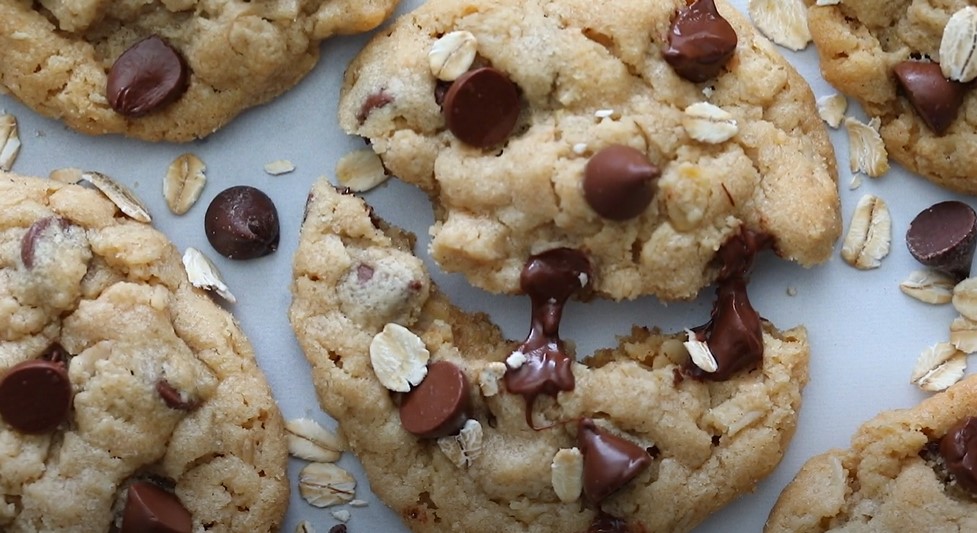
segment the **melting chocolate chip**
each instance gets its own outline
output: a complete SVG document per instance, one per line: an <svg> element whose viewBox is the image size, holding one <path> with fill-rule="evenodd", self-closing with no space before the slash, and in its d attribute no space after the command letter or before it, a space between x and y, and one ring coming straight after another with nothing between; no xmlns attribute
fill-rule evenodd
<svg viewBox="0 0 977 533"><path fill-rule="evenodd" d="M183 395L178 390L165 380L161 380L157 382L156 388L157 392L166 405L172 409L178 410L189 411L196 407L197 403L191 400L184 399Z"/></svg>
<svg viewBox="0 0 977 533"><path fill-rule="evenodd" d="M598 428L592 419L584 418L578 424L577 442L583 457L583 492L586 499L593 504L598 504L611 494L629 482L651 463L651 458L641 446Z"/></svg>
<svg viewBox="0 0 977 533"><path fill-rule="evenodd" d="M192 529L192 516L175 495L160 488L150 482L134 482L129 487L121 526L120 533L190 533Z"/></svg>
<svg viewBox="0 0 977 533"><path fill-rule="evenodd" d="M231 259L250 259L268 255L277 249L279 241L279 221L277 209L272 201L266 194L251 186L235 186L222 191L212 200L205 215L205 230L208 240L217 252Z"/></svg>
<svg viewBox="0 0 977 533"><path fill-rule="evenodd" d="M44 360L65 365L67 365L71 355L66 349L57 342L54 342L49 345L41 355L40 358Z"/></svg>
<svg viewBox="0 0 977 533"><path fill-rule="evenodd" d="M717 253L717 259L721 262L716 297L709 322L693 329L700 341L705 341L717 363L717 371L706 372L690 362L685 369L692 378L720 381L727 379L740 370L753 368L762 361L763 347L761 319L750 303L747 291L748 276L757 253L772 243L768 236L745 229L723 245Z"/></svg>
<svg viewBox="0 0 977 533"><path fill-rule="evenodd" d="M672 23L668 38L669 46L663 56L680 77L696 83L716 77L732 56L737 46L737 36L734 29L719 13L713 0L697 0L688 7L679 11Z"/></svg>
<svg viewBox="0 0 977 533"><path fill-rule="evenodd" d="M969 417L960 421L950 428L946 435L940 440L939 451L945 461L948 472L957 482L960 486L969 491L977 493L977 417Z"/></svg>
<svg viewBox="0 0 977 533"><path fill-rule="evenodd" d="M937 135L944 134L956 117L963 101L968 86L945 78L938 63L915 61L904 61L893 67L896 78L905 95L924 123Z"/></svg>
<svg viewBox="0 0 977 533"><path fill-rule="evenodd" d="M474 147L483 148L497 144L505 140L513 130L520 113L520 100L518 88L504 73L491 67L482 67L467 72L455 80L444 95L443 111L447 128L461 141Z"/></svg>
<svg viewBox="0 0 977 533"><path fill-rule="evenodd" d="M421 438L438 438L458 433L471 416L470 388L464 372L450 361L437 361L428 365L428 371L423 381L404 396L399 408L401 423L407 431Z"/></svg>
<svg viewBox="0 0 977 533"><path fill-rule="evenodd" d="M34 268L35 252L38 241L49 227L53 224L59 225L62 232L69 227L70 222L64 218L51 216L38 219L32 224L23 236L21 240L21 259L24 265L29 269Z"/></svg>
<svg viewBox="0 0 977 533"><path fill-rule="evenodd" d="M162 107L176 100L186 91L188 84L188 67L179 52L163 39L154 35L136 43L117 58L109 71L106 90L107 97L112 108L120 114L133 117L145 115Z"/></svg>
<svg viewBox="0 0 977 533"><path fill-rule="evenodd" d="M392 102L393 102L393 97L388 94L382 89L380 91L369 95L362 105L356 116L358 123L362 125L373 110L381 108Z"/></svg>
<svg viewBox="0 0 977 533"><path fill-rule="evenodd" d="M522 290L530 296L532 307L531 329L526 340L516 350L525 356L525 362L517 368L507 368L504 379L507 390L511 393L523 395L527 403L526 414L527 423L532 427L532 405L539 394L555 396L561 391L572 391L575 385L572 369L573 360L565 353L563 343L559 336L559 326L564 306L568 298L587 284L591 275L591 263L581 251L565 248L557 248L529 258L521 273L520 282Z"/></svg>
<svg viewBox="0 0 977 533"><path fill-rule="evenodd" d="M920 212L911 222L907 231L906 242L911 255L924 265L943 271L954 277L959 281L969 277L973 258L977 244L977 213L968 205L959 201L945 201L936 204Z"/></svg>
<svg viewBox="0 0 977 533"><path fill-rule="evenodd" d="M649 161L646 155L640 151L626 145L611 145L594 154L585 166L583 182L584 197L589 205L602 217L613 220L624 220L638 216L649 206L656 191L656 180L660 175L659 169Z"/></svg>
<svg viewBox="0 0 977 533"><path fill-rule="evenodd" d="M41 434L53 430L67 418L72 398L72 389L65 366L60 363L42 359L24 361L12 367L0 379L0 414L6 423L21 432L29 434Z"/></svg>

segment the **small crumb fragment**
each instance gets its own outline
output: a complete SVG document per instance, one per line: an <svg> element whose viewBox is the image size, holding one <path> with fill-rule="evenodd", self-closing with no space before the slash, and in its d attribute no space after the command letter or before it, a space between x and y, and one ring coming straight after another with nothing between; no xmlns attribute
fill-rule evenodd
<svg viewBox="0 0 977 533"><path fill-rule="evenodd" d="M360 508L368 506L368 502L364 500L360 499L354 499L349 502L349 506L352 507L356 508Z"/></svg>
<svg viewBox="0 0 977 533"><path fill-rule="evenodd" d="M847 107L847 100L842 94L825 95L817 100L817 105L818 113L822 120L832 128L838 128L844 118Z"/></svg>
<svg viewBox="0 0 977 533"><path fill-rule="evenodd" d="M878 116L872 119L866 124L847 116L844 121L849 139L849 155L850 171L855 172L861 172L871 177L878 177L889 170L888 154L883 141L879 133L881 122Z"/></svg>
<svg viewBox="0 0 977 533"><path fill-rule="evenodd" d="M572 146L572 151L577 155L582 155L587 152L588 146L586 143L577 143Z"/></svg>
<svg viewBox="0 0 977 533"><path fill-rule="evenodd" d="M349 521L351 517L351 513L347 510L343 509L341 510L336 510L331 512L331 515L337 520L343 523L345 523Z"/></svg>
<svg viewBox="0 0 977 533"><path fill-rule="evenodd" d="M291 161L284 159L280 159L266 163L263 167L265 172L270 175L276 176L292 172L294 171L296 167Z"/></svg>
<svg viewBox="0 0 977 533"><path fill-rule="evenodd" d="M853 174L849 184L849 190L856 190L861 186L862 182L861 174L856 173Z"/></svg>
<svg viewBox="0 0 977 533"><path fill-rule="evenodd" d="M362 149L343 155L336 165L336 175L340 184L355 192L364 192L372 189L381 184L389 178L378 155L370 149Z"/></svg>
<svg viewBox="0 0 977 533"><path fill-rule="evenodd" d="M508 356L506 360L506 364L509 368L514 369L518 369L525 363L527 359L525 354L519 351L514 351Z"/></svg>
<svg viewBox="0 0 977 533"><path fill-rule="evenodd" d="M796 296L798 291L797 291L796 287L790 286L788 286L786 290L786 294L791 297Z"/></svg>
<svg viewBox="0 0 977 533"><path fill-rule="evenodd" d="M507 368L505 363L497 362L490 362L478 373L478 380L481 393L485 397L491 397L496 395L500 392L499 384L505 373Z"/></svg>
<svg viewBox="0 0 977 533"><path fill-rule="evenodd" d="M599 119L608 118L613 117L615 113L613 109L600 109L594 112L594 116Z"/></svg>
<svg viewBox="0 0 977 533"><path fill-rule="evenodd" d="M68 167L52 170L49 174L49 179L63 183L70 184L76 184L82 180L82 170L77 168Z"/></svg>
<svg viewBox="0 0 977 533"><path fill-rule="evenodd" d="M842 0L817 0L815 4L815 5L820 6L825 6L838 5L842 3Z"/></svg>

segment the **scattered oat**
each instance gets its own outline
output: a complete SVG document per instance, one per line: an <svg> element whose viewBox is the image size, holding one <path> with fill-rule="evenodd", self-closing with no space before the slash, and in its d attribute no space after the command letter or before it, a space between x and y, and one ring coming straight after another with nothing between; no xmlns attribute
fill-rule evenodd
<svg viewBox="0 0 977 533"><path fill-rule="evenodd" d="M955 279L944 273L933 270L918 270L911 273L907 279L900 283L900 288L902 292L922 302L932 304L945 304L951 301L954 287L956 283Z"/></svg>
<svg viewBox="0 0 977 533"><path fill-rule="evenodd" d="M842 0L817 0L815 4L815 5L820 6L825 6L838 5L842 3Z"/></svg>
<svg viewBox="0 0 977 533"><path fill-rule="evenodd" d="M971 354L977 352L977 322L971 320L963 316L959 316L952 321L949 328L949 335L950 343L957 349L967 354Z"/></svg>
<svg viewBox="0 0 977 533"><path fill-rule="evenodd" d="M436 443L449 460L459 468L466 468L470 466L481 456L483 433L481 425L477 420L468 419L458 435L439 438Z"/></svg>
<svg viewBox="0 0 977 533"><path fill-rule="evenodd" d="M9 171L17 157L22 144L19 137L17 121L14 115L5 113L0 115L0 170Z"/></svg>
<svg viewBox="0 0 977 533"><path fill-rule="evenodd" d="M958 381L963 377L966 366L966 355L948 342L942 342L924 350L916 362L910 381L923 390L934 392L942 391Z"/></svg>
<svg viewBox="0 0 977 533"><path fill-rule="evenodd" d="M682 124L689 136L698 141L710 144L716 144L724 142L735 136L738 132L737 122L730 113L713 104L706 102L697 102L685 108Z"/></svg>
<svg viewBox="0 0 977 533"><path fill-rule="evenodd" d="M358 499L354 499L349 502L349 506L352 507L356 508L360 508L368 506L368 502L364 500Z"/></svg>
<svg viewBox="0 0 977 533"><path fill-rule="evenodd" d="M222 279L219 271L214 263L200 251L189 246L183 255L182 259L188 279L193 286L206 290L213 291L230 303L235 303L236 299Z"/></svg>
<svg viewBox="0 0 977 533"><path fill-rule="evenodd" d="M786 290L786 294L791 297L796 296L798 292L795 286L788 286Z"/></svg>
<svg viewBox="0 0 977 533"><path fill-rule="evenodd" d="M120 209L124 214L137 221L145 223L151 222L151 218L145 205L126 187L104 174L93 171L82 171L81 180L91 184L100 191Z"/></svg>
<svg viewBox="0 0 977 533"><path fill-rule="evenodd" d="M871 177L877 177L889 170L888 155L879 131L881 122L878 117L871 119L867 125L851 117L846 117L844 121L849 140L849 155L850 171L855 172L862 172Z"/></svg>
<svg viewBox="0 0 977 533"><path fill-rule="evenodd" d="M881 260L889 254L891 235L891 218L886 203L881 199L873 195L865 195L859 200L852 217L848 232L845 237L841 252L842 258L849 264L859 269L864 270L876 268L881 265Z"/></svg>
<svg viewBox="0 0 977 533"><path fill-rule="evenodd" d="M302 521L297 524L295 531L297 533L315 533L315 530L311 523L307 521Z"/></svg>
<svg viewBox="0 0 977 533"><path fill-rule="evenodd" d="M341 157L337 164L336 175L340 184L356 192L364 192L372 189L384 182L389 178L378 155L370 149L361 149L348 153Z"/></svg>
<svg viewBox="0 0 977 533"><path fill-rule="evenodd" d="M507 369L506 364L501 362L489 362L478 374L479 387L483 396L490 397L497 395L499 391L499 384Z"/></svg>
<svg viewBox="0 0 977 533"><path fill-rule="evenodd" d="M52 170L49 174L49 178L55 181L68 184L76 184L82 180L82 170L77 168L69 167Z"/></svg>
<svg viewBox="0 0 977 533"><path fill-rule="evenodd" d="M317 507L326 507L348 502L354 498L356 482L352 475L348 472L332 463L310 463L301 470L298 485L301 496L310 504Z"/></svg>
<svg viewBox="0 0 977 533"><path fill-rule="evenodd" d="M951 301L955 309L962 315L971 320L977 321L977 277L971 277L960 282L954 287Z"/></svg>
<svg viewBox="0 0 977 533"><path fill-rule="evenodd" d="M600 119L613 117L615 113L613 109L600 109L594 112L594 116Z"/></svg>
<svg viewBox="0 0 977 533"><path fill-rule="evenodd" d="M861 174L856 173L853 174L849 184L849 190L856 190L861 186L862 182Z"/></svg>
<svg viewBox="0 0 977 533"><path fill-rule="evenodd" d="M817 105L818 113L822 120L832 128L838 128L844 118L847 107L847 99L842 94L825 95L817 100Z"/></svg>
<svg viewBox="0 0 977 533"><path fill-rule="evenodd" d="M526 355L522 352L517 350L513 352L508 356L506 360L506 364L508 368L517 369L521 367L525 363L527 359Z"/></svg>
<svg viewBox="0 0 977 533"><path fill-rule="evenodd" d="M710 373L715 372L718 368L718 364L711 352L707 343L699 340L693 331L686 329L688 340L683 343L695 365L704 371Z"/></svg>
<svg viewBox="0 0 977 533"><path fill-rule="evenodd" d="M583 486L583 458L581 453L576 447L567 449L561 449L554 455L551 465L551 482L557 497L563 502L568 503L578 500L581 494Z"/></svg>
<svg viewBox="0 0 977 533"><path fill-rule="evenodd" d="M297 168L295 166L290 160L280 159L266 163L263 167L264 171L269 175L276 176L292 172Z"/></svg>
<svg viewBox="0 0 977 533"><path fill-rule="evenodd" d="M964 83L969 82L977 78L977 6L966 6L952 15L944 28L939 50L940 66L944 76L952 80Z"/></svg>
<svg viewBox="0 0 977 533"><path fill-rule="evenodd" d="M428 54L429 62L432 74L438 79L444 81L453 81L469 70L475 59L477 48L477 38L469 31L453 31L444 35L433 44Z"/></svg>
<svg viewBox="0 0 977 533"><path fill-rule="evenodd" d="M427 364L430 354L422 339L406 328L394 323L390 323L385 326L381 332L375 335L370 345L370 356L371 364L378 379L389 390L399 392L408 392L411 386L416 386L423 380L427 373Z"/></svg>
<svg viewBox="0 0 977 533"><path fill-rule="evenodd" d="M577 143L572 146L572 151L577 155L582 155L587 152L588 146L586 143Z"/></svg>
<svg viewBox="0 0 977 533"><path fill-rule="evenodd" d="M345 523L349 521L351 517L351 513L348 510L342 509L340 510L336 510L331 512L331 514L334 518L340 522Z"/></svg>
<svg viewBox="0 0 977 533"><path fill-rule="evenodd" d="M313 462L335 462L340 458L345 445L342 439L334 433L313 420L305 418L298 418L287 421L285 425L288 448L291 455Z"/></svg>
<svg viewBox="0 0 977 533"><path fill-rule="evenodd" d="M191 153L184 153L176 158L169 166L163 182L163 194L169 208L174 214L181 215L185 213L194 205L201 195L207 179L204 173L206 166L200 158Z"/></svg>
<svg viewBox="0 0 977 533"><path fill-rule="evenodd" d="M804 49L811 40L811 35L807 25L806 7L802 0L750 0L748 7L749 14L755 25L764 35L777 44L796 51Z"/></svg>

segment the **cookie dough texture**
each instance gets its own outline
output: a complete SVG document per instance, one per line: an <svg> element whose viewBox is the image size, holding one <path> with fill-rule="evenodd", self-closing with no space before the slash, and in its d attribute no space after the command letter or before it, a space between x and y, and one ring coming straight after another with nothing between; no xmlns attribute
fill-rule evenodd
<svg viewBox="0 0 977 533"><path fill-rule="evenodd" d="M411 254L413 238L380 222L374 225L366 205L354 196L338 194L324 179L313 188L294 263L294 283L290 319L309 362L322 407L336 418L350 446L363 463L372 489L416 532L585 532L596 512L579 501L561 503L551 484L551 462L558 449L576 447L575 420L592 416L600 426L653 451L652 465L602 504L605 511L652 531L688 531L712 512L755 486L779 461L794 430L801 388L807 379L808 345L803 328L780 332L768 324L764 328L765 357L762 368L721 383L698 382L675 376L688 357L680 345L685 336L666 336L638 326L616 346L573 366L576 388L557 397L539 396L533 412L538 432L528 427L523 397L508 393L490 367L500 365L519 343L507 341L485 315L459 311L432 285L421 261ZM402 428L394 395L381 385L370 366L369 344L386 322L396 322L420 336L430 352L430 361L448 360L462 369L471 385L474 416L483 430L480 451L467 468L456 467L432 439L419 439ZM565 313L588 313L585 305L575 301ZM573 341L573 331L562 331L563 338ZM525 299L527 323L530 305Z"/></svg>
<svg viewBox="0 0 977 533"><path fill-rule="evenodd" d="M147 140L187 141L209 135L246 108L266 102L296 84L318 62L320 41L333 35L361 32L375 27L393 11L397 0L156 0L146 1L120 0L3 0L0 4L0 83L20 100L43 115L59 119L72 128L90 134L120 133ZM149 115L130 119L113 111L105 96L107 74L113 63L128 47L153 33L164 38L181 51L192 72L187 92L176 102Z"/></svg>
<svg viewBox="0 0 977 533"><path fill-rule="evenodd" d="M977 193L977 178L972 169L977 156L977 96L971 91L965 96L957 117L943 136L937 136L928 128L905 97L899 94L893 67L902 61L927 58L937 60L944 26L954 12L970 4L963 0L902 0L891 2L878 2L870 0L847 0L832 6L811 6L808 10L810 31L817 47L823 76L840 91L857 100L868 115L882 120L880 132L890 156L907 168L942 186L964 193Z"/></svg>
<svg viewBox="0 0 977 533"><path fill-rule="evenodd" d="M766 523L765 533L926 531L930 532L977 531L977 502L958 492L948 491L946 482L921 454L927 444L940 438L957 422L977 412L977 377L969 377L945 391L925 400L914 408L884 412L860 427L847 450L836 449L808 460L781 495Z"/></svg>
<svg viewBox="0 0 977 533"><path fill-rule="evenodd" d="M52 433L26 436L0 421L0 530L12 533L43 531L106 532L121 513L126 484L135 479L167 479L175 482L175 494L192 514L194 531L277 532L287 504L286 451L283 422L249 344L233 318L187 281L177 249L157 230L126 218L95 189L0 173L0 374L20 362L37 358L55 341L72 354L67 369L73 389L73 405L66 421ZM21 241L34 222L53 215L69 222L61 232L56 221L34 241L31 269L22 262ZM156 388L161 379L193 407L187 410L169 407Z"/></svg>
<svg viewBox="0 0 977 533"><path fill-rule="evenodd" d="M738 35L738 46L727 68L716 79L696 85L679 77L663 59L671 21L686 1L640 2L595 2L591 0L432 0L397 21L390 30L374 38L349 67L340 99L339 120L345 131L368 138L392 175L421 187L434 199L436 220L430 252L444 270L464 273L472 284L493 292L518 293L519 272L528 256L562 245L588 252L595 267L594 289L617 300L651 293L666 299L690 298L716 277L710 262L719 246L742 226L774 235L778 254L807 266L826 260L840 231L834 154L807 84L736 10L721 0L717 4ZM436 85L427 54L441 34L466 30L477 38L477 61L505 72L521 91L522 111L512 135L503 144L484 150L464 145L447 128L435 96ZM581 187L584 166L592 155L611 144L624 144L642 151L662 172L653 204L638 217L621 223L601 218L586 204ZM707 101L732 114L739 131L732 139L715 145L696 141L682 127L685 107Z"/></svg>

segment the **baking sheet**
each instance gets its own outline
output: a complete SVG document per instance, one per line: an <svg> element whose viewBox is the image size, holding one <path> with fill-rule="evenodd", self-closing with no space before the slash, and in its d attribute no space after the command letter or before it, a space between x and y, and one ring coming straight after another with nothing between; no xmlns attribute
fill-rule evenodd
<svg viewBox="0 0 977 533"><path fill-rule="evenodd" d="M332 428L333 422L319 409L306 363L286 318L290 299L291 264L308 189L320 175L332 176L337 160L345 153L363 147L363 140L346 136L337 126L336 105L344 67L363 45L368 36L337 38L325 44L319 66L295 88L271 103L248 111L207 139L182 145L144 142L118 137L90 137L69 131L59 123L39 117L7 95L0 95L0 108L18 117L23 148L12 170L21 174L43 176L57 168L76 167L101 171L129 185L147 203L156 224L182 249L191 246L204 251L217 263L238 302L230 307L252 342L286 419L309 416ZM807 458L834 447L845 447L857 426L881 410L912 406L928 395L908 382L915 359L924 348L948 338L948 325L956 315L951 306L930 306L903 295L897 285L919 266L905 247L905 230L915 214L936 202L954 198L973 204L973 199L947 192L895 166L881 179L863 178L859 189L849 190L847 135L842 131L831 131L840 169L840 193L846 230L857 199L866 194L875 194L889 203L893 224L892 251L877 270L857 271L839 259L840 242L829 263L809 270L765 254L756 266L750 286L751 299L762 314L782 329L803 323L808 329L812 348L809 385L805 388L798 430L780 466L751 493L744 496L701 524L696 533L758 532L779 493ZM252 185L268 193L280 210L282 237L280 248L272 256L244 262L226 260L211 249L204 234L203 215L211 199L224 188L240 184ZM581 355L615 343L615 336L626 334L634 322L675 331L707 321L713 292L707 289L697 301L664 305L650 298L624 303L571 303L560 331L576 341ZM339 523L330 512L341 508L350 511L349 532L406 532L397 515L375 499L354 456L346 454L339 464L353 473L359 482L356 497L367 502L365 507L314 508L300 499L296 484L302 461L291 459L289 469L292 498L282 531L292 532L300 520L308 520L320 533ZM487 295L468 286L460 276L443 274L427 260L437 283L464 309L490 312L508 337L519 340L528 330L529 303L524 298ZM418 233L422 252L432 215L426 196L392 179L364 197L384 219ZM167 210L162 195L162 179L170 162L184 152L193 152L207 164L208 183L199 202L184 216L174 216ZM820 76L813 46L798 54L779 48L807 79L818 97L835 92ZM278 158L293 161L296 171L280 176L267 175L262 166ZM398 15L422 3L417 0L404 0ZM849 114L865 120L858 107L850 104ZM744 13L745 0L732 1Z"/></svg>

